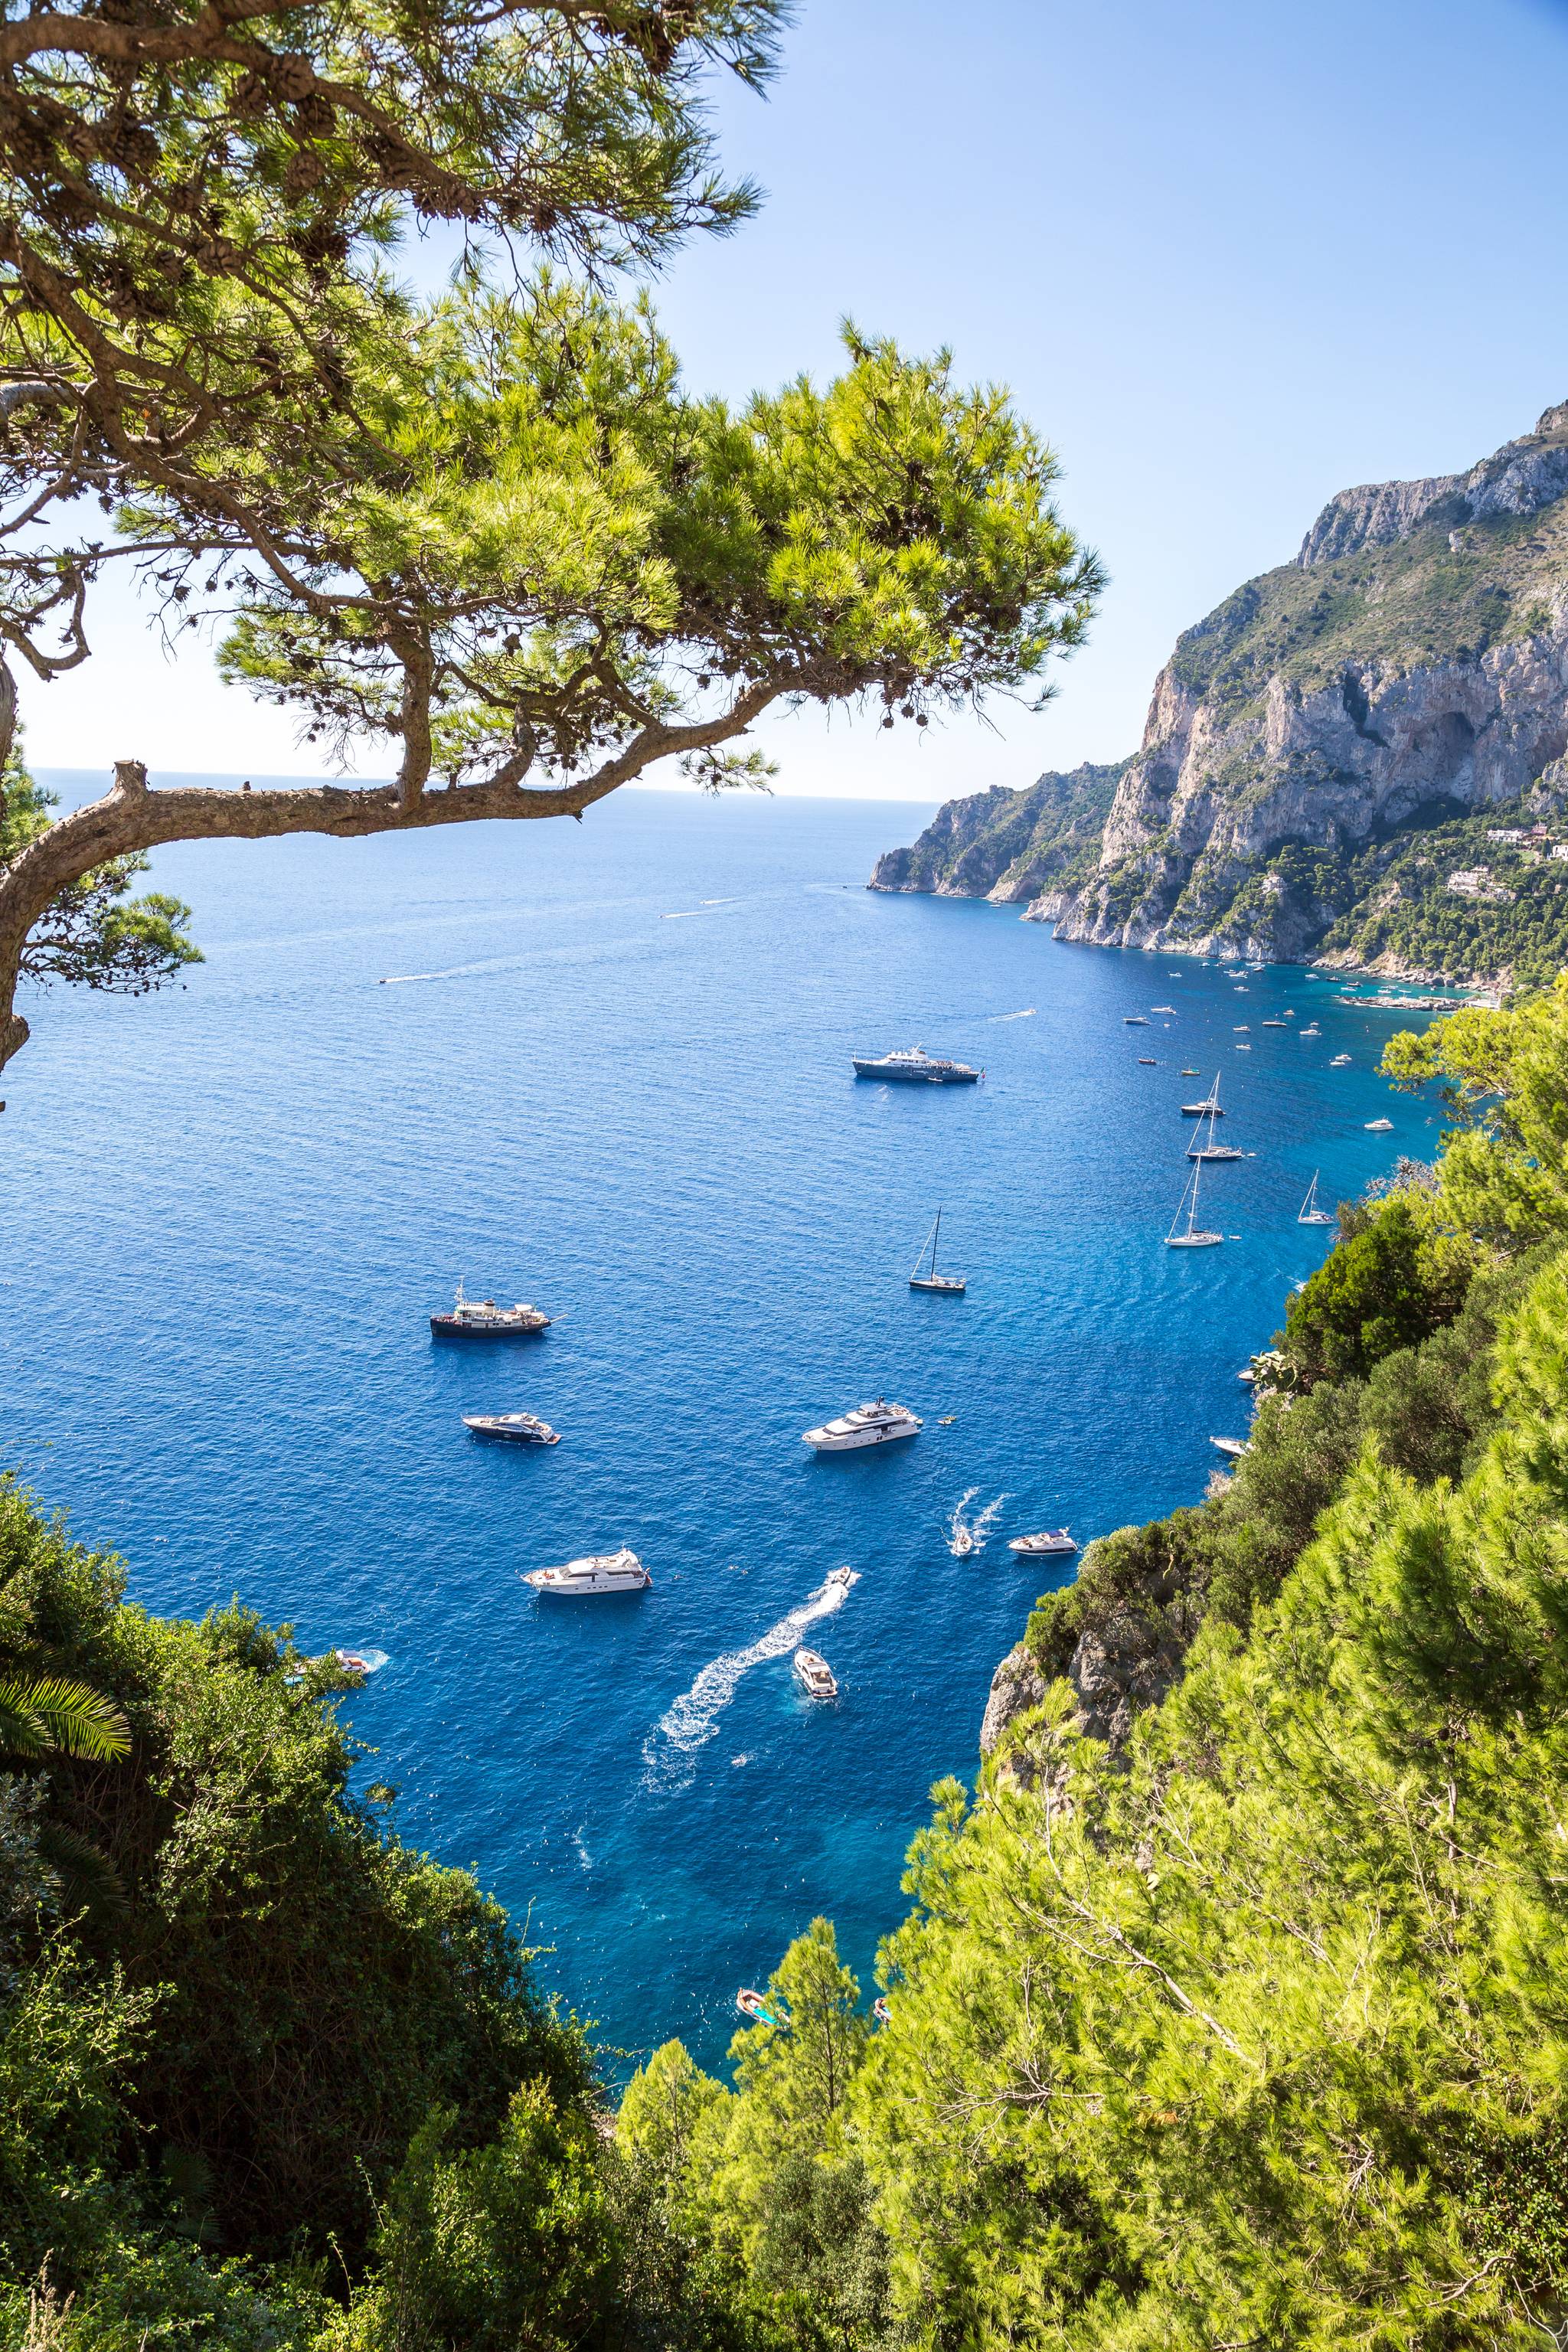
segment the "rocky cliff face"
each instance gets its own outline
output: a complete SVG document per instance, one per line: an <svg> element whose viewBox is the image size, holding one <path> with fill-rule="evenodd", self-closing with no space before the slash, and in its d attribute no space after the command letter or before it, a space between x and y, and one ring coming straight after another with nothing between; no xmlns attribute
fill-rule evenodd
<svg viewBox="0 0 1568 2352"><path fill-rule="evenodd" d="M914 845L889 852L879 860L868 885L873 889L987 898L997 903L1029 903L1049 887L1083 884L1095 871L1106 819L1130 761L1103 765L1086 764L1068 773L1047 772L1031 787L1015 793L997 786L984 793L946 803Z"/></svg>
<svg viewBox="0 0 1568 2352"><path fill-rule="evenodd" d="M950 803L913 849L880 862L873 887L951 889L1015 898L1037 882L1027 915L1055 922L1058 939L1296 960L1310 956L1344 905L1333 898L1332 877L1371 842L1518 798L1568 749L1568 404L1546 411L1535 430L1461 475L1349 489L1329 502L1292 562L1247 583L1183 638L1155 687L1142 748L1121 773L1095 858L1031 859L1029 793ZM1005 839L1010 857L996 866L964 856ZM1058 795L1078 778L1042 778ZM944 863L943 842L966 845Z"/></svg>

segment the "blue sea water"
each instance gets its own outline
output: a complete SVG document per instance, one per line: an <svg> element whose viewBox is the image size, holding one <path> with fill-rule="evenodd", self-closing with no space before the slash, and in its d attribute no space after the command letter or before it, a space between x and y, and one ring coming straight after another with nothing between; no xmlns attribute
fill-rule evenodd
<svg viewBox="0 0 1568 2352"><path fill-rule="evenodd" d="M35 1041L4 1076L5 1265L0 1309L2 1451L87 1539L124 1554L132 1595L161 1612L200 1612L237 1593L312 1646L376 1647L388 1662L345 1706L408 1840L476 1871L543 1948L542 1978L625 2053L679 2032L710 2064L723 2056L738 1983L763 1979L789 1937L825 1911L861 1974L902 1909L900 1862L939 1775L971 1772L989 1678L1049 1574L1013 1559L1007 1536L1065 1520L1079 1538L1196 1499L1247 1411L1235 1375L1331 1237L1295 1220L1314 1168L1331 1202L1436 1139L1429 1106L1392 1097L1373 1071L1396 1015L1340 1003L1335 982L1288 967L1233 979L1195 960L1066 947L1009 908L866 892L872 858L923 822L922 807L636 793L572 824L518 824L373 841L186 845L159 855L155 880L192 900L208 960L183 990L133 1003L61 994L28 1003ZM1230 1236L1221 1250L1166 1251L1193 1128L1177 1111L1220 1071L1226 1137L1257 1155L1205 1178L1204 1214ZM426 1319L462 1277L473 1291L537 1300L557 1319L543 1338L489 1349L433 1344ZM537 1601L518 1571L628 1542L655 1582L638 1599L574 1605ZM806 1425L881 1391L925 1416L921 1436L884 1454L817 1459L799 1441ZM979 1088L912 1089L854 1081L849 1055L920 1042L984 1066ZM564 1433L550 1452L480 1446L458 1416L525 1407ZM906 1279L940 1204L947 1264L970 1276L963 1300L911 1294ZM805 1624L842 1686L826 1707L797 1691L789 1654ZM971 1516L1005 1496L978 1555L951 1556L951 1516L964 1496ZM822 1579L842 1562L859 1579L829 1614Z"/></svg>

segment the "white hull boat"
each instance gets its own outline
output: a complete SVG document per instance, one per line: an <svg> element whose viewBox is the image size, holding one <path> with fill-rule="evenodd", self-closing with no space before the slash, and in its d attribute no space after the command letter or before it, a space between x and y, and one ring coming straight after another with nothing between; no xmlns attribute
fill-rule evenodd
<svg viewBox="0 0 1568 2352"><path fill-rule="evenodd" d="M1205 1248L1223 1244L1224 1234L1201 1229L1196 1223L1201 1160L1194 1162L1190 1181L1184 1191L1170 1232L1165 1238L1165 1246L1187 1249ZM1186 1213L1185 1226L1182 1224L1183 1210Z"/></svg>
<svg viewBox="0 0 1568 2352"><path fill-rule="evenodd" d="M1299 1223L1316 1225L1331 1225L1336 1223L1335 1215L1318 1205L1319 1171L1315 1171L1298 1217Z"/></svg>
<svg viewBox="0 0 1568 2352"><path fill-rule="evenodd" d="M579 1558L564 1564L522 1574L521 1580L542 1595L552 1597L594 1597L634 1592L650 1588L652 1580L637 1556L627 1547L614 1553Z"/></svg>
<svg viewBox="0 0 1568 2352"><path fill-rule="evenodd" d="M858 1450L911 1437L923 1427L921 1419L899 1405L879 1398L803 1433L803 1441L819 1454Z"/></svg>
<svg viewBox="0 0 1568 2352"><path fill-rule="evenodd" d="M1079 1548L1065 1528L1029 1534L1009 1540L1008 1549L1018 1557L1029 1559L1074 1555Z"/></svg>
<svg viewBox="0 0 1568 2352"><path fill-rule="evenodd" d="M837 1696L838 1688L836 1679L824 1658L813 1650L803 1646L795 1653L793 1663L794 1672L808 1696L818 1699L829 1699Z"/></svg>

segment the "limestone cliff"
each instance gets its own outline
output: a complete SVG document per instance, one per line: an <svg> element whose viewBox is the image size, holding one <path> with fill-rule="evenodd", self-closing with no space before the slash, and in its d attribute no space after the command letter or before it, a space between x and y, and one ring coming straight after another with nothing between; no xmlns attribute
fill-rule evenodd
<svg viewBox="0 0 1568 2352"><path fill-rule="evenodd" d="M879 860L868 885L873 889L987 898L997 903L1031 902L1047 888L1084 884L1095 872L1106 818L1130 761L1103 765L1086 764L1068 773L1047 772L1026 790L1011 792L999 785L984 793L946 803L912 845L889 852Z"/></svg>
<svg viewBox="0 0 1568 2352"><path fill-rule="evenodd" d="M1071 857L1035 859L1029 828L1039 813L1059 828L1064 793L1085 775L1044 778L1027 792L949 803L916 845L880 861L872 886L1018 898L1035 882L1028 917L1055 921L1058 939L1297 960L1315 953L1332 925L1355 927L1352 865L1371 845L1517 800L1568 747L1568 404L1546 411L1535 429L1463 474L1342 491L1321 513L1294 561L1247 583L1183 637L1156 684L1142 747L1121 773L1090 871L1081 831Z"/></svg>

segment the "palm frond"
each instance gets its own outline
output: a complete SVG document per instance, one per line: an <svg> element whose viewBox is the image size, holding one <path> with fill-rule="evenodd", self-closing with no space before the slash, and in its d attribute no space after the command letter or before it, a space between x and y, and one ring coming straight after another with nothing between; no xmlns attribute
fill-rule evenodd
<svg viewBox="0 0 1568 2352"><path fill-rule="evenodd" d="M97 1923L107 1925L124 1917L130 1908L125 1885L111 1862L89 1839L63 1823L48 1822L38 1831L37 1843L40 1854L58 1878L68 1908L85 1912Z"/></svg>
<svg viewBox="0 0 1568 2352"><path fill-rule="evenodd" d="M109 1699L84 1684L62 1676L29 1677L10 1676L0 1679L0 1746L15 1754L30 1756L52 1750L93 1760L109 1760L127 1754L132 1744L129 1724Z"/></svg>

